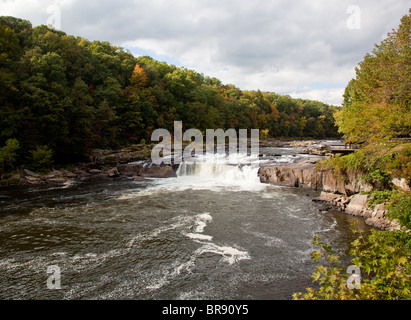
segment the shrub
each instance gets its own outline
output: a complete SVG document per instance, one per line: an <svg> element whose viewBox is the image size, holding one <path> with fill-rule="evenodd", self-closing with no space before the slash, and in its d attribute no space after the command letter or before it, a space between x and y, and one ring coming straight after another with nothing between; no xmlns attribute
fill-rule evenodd
<svg viewBox="0 0 411 320"><path fill-rule="evenodd" d="M384 171L379 168L375 168L375 169L365 174L364 177L365 182L366 182L370 184L375 188L380 190L384 190L390 187L391 183L391 180L388 174Z"/></svg>
<svg viewBox="0 0 411 320"><path fill-rule="evenodd" d="M45 171L49 169L53 163L53 155L54 153L52 149L51 149L47 146L38 146L35 150L31 150L30 153L29 162L30 160L29 167L30 169L41 172L41 171Z"/></svg>
<svg viewBox="0 0 411 320"><path fill-rule="evenodd" d="M326 265L318 265L311 278L321 286L317 289L307 288L306 293L294 293L293 300L319 300L326 299L349 300L411 300L411 282L409 278L409 271L411 267L411 234L401 231L378 231L374 230L366 240L362 235L354 241L350 253L353 257L352 262L360 271L360 288L349 289L348 283L351 277L346 266L339 265L339 257L335 255L330 247L320 241L318 237L314 238L314 244L320 246L320 250L312 252L312 259L317 262L324 258Z"/></svg>
<svg viewBox="0 0 411 320"><path fill-rule="evenodd" d="M397 219L401 225L411 230L411 192L399 192L394 194L388 207L388 217L391 219Z"/></svg>
<svg viewBox="0 0 411 320"><path fill-rule="evenodd" d="M4 147L0 148L0 168L1 172L0 173L3 173L5 169L6 165L12 166L13 164L16 160L17 156L17 152L20 148L20 146L18 140L14 139L10 139L6 141L6 145Z"/></svg>
<svg viewBox="0 0 411 320"><path fill-rule="evenodd" d="M384 203L387 201L389 201L393 196L393 195L397 193L397 191L395 191L385 190L381 191L376 190L372 192L367 204L369 208L374 208L376 205Z"/></svg>

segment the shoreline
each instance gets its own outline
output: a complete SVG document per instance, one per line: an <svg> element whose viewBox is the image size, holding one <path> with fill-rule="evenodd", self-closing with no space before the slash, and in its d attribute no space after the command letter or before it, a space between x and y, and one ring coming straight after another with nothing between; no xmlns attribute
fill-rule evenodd
<svg viewBox="0 0 411 320"><path fill-rule="evenodd" d="M367 203L370 196L361 193L374 189L371 186L361 181L360 177L356 175L350 176L348 181L341 181L335 178L332 172L315 168L319 159L309 158L295 163L264 166L260 168L259 175L262 183L294 188L300 188L321 191L321 195L313 199L314 202L318 202L324 205L321 211L328 211L334 208L347 214L364 218L366 224L372 227L386 231L403 230L397 219L390 220L387 216L387 210L383 204L376 205L375 208L368 208Z"/></svg>
<svg viewBox="0 0 411 320"><path fill-rule="evenodd" d="M333 208L351 215L363 217L367 225L383 230L402 230L397 220L390 221L386 216L387 211L383 205L377 205L373 210L367 207L368 196L359 194L363 191L371 191L372 187L361 182L358 176L349 177L349 181L337 181L331 172L317 169L316 164L322 159L314 154L308 156L291 163L269 163L260 167L258 175L262 183L295 188L302 188L321 191L321 195L311 200L324 204L323 211L327 211ZM147 157L147 146L138 145L119 150L95 150L90 157L90 162L84 163L71 164L72 171L65 168L53 169L45 174L40 174L27 169L23 169L13 176L19 183L4 186L0 186L0 201L6 201L10 198L1 191L19 188L28 188L36 186L68 186L74 183L80 183L96 177L114 178L125 177L131 178L137 181L143 181L149 178L170 178L177 177L174 165L147 165L150 161ZM259 147L305 147L331 140L288 140L275 139L267 141L262 141Z"/></svg>
<svg viewBox="0 0 411 320"><path fill-rule="evenodd" d="M78 181L83 181L90 177L98 175L107 176L113 178L118 177L123 175L130 176L129 171L123 172L117 168L127 165L129 166L140 163L149 163L151 156L151 149L152 145L144 145L139 144L116 150L94 149L88 157L88 162L71 163L64 165L57 165L52 169L45 173L34 172L23 167L11 173L7 174L8 178L1 181L0 188L0 192L9 188L37 186L40 185L60 185L69 184ZM302 140L288 139L269 139L260 141L260 148L280 147L306 147L326 141L342 141L339 139L323 139L319 140L311 139ZM165 169L155 170L153 168L151 174L155 177L166 175L167 176L172 175L172 172L162 173L157 172ZM141 176L141 171L134 167L133 176ZM150 177L150 172L144 172L145 177Z"/></svg>

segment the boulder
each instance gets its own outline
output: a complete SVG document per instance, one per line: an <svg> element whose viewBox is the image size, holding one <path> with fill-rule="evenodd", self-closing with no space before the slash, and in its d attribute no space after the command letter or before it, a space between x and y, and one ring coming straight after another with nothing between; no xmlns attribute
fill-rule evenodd
<svg viewBox="0 0 411 320"><path fill-rule="evenodd" d="M136 164L130 163L132 164L123 164L116 167L120 175L132 177L136 177L139 176L145 178L166 178L177 177L176 173L172 166L163 165L165 166L152 165L151 167L147 166L143 166L142 164Z"/></svg>
<svg viewBox="0 0 411 320"><path fill-rule="evenodd" d="M27 169L24 169L25 174L31 177L40 178L40 175Z"/></svg>
<svg viewBox="0 0 411 320"><path fill-rule="evenodd" d="M346 208L346 212L355 216L362 216L366 208L367 203L368 199L368 195L363 195L357 194L353 196L353 197L349 204L348 204Z"/></svg>
<svg viewBox="0 0 411 320"><path fill-rule="evenodd" d="M90 169L88 172L92 174L99 174L103 173L103 171L98 169Z"/></svg>
<svg viewBox="0 0 411 320"><path fill-rule="evenodd" d="M45 182L40 179L35 177L30 176L26 176L25 179L27 183L32 185L36 185L44 183Z"/></svg>
<svg viewBox="0 0 411 320"><path fill-rule="evenodd" d="M141 164L124 164L117 166L117 168L116 168L120 175L133 177L134 176L139 176L141 171L142 171L143 167Z"/></svg>
<svg viewBox="0 0 411 320"><path fill-rule="evenodd" d="M364 221L366 224L381 229L385 230L388 229L391 223L387 217L386 219L386 211L384 207L384 204L378 204L374 209L370 217Z"/></svg>
<svg viewBox="0 0 411 320"><path fill-rule="evenodd" d="M133 180L136 181L146 181L147 179L143 177L139 176L133 176Z"/></svg>
<svg viewBox="0 0 411 320"><path fill-rule="evenodd" d="M74 173L66 170L63 170L62 172L64 177L69 178L77 178L77 174Z"/></svg>
<svg viewBox="0 0 411 320"><path fill-rule="evenodd" d="M117 168L113 168L111 169L107 172L109 177L111 178L115 178L120 176L120 174Z"/></svg>
<svg viewBox="0 0 411 320"><path fill-rule="evenodd" d="M67 180L63 178L50 178L52 179L47 179L47 183L58 184L63 184L67 182Z"/></svg>
<svg viewBox="0 0 411 320"><path fill-rule="evenodd" d="M313 201L318 202L334 202L338 199L342 197L339 195L338 194L325 192L323 190L320 195L319 197L313 199Z"/></svg>
<svg viewBox="0 0 411 320"><path fill-rule="evenodd" d="M149 168L148 167L144 167L140 173L141 178L142 177L161 178L170 178L177 177L176 173L172 167L170 166L153 166Z"/></svg>

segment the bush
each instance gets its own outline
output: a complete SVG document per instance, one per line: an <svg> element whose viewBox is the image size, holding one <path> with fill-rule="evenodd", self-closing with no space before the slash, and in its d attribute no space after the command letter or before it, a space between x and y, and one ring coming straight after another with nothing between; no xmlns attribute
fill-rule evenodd
<svg viewBox="0 0 411 320"><path fill-rule="evenodd" d="M369 196L368 204L367 202L368 207L373 209L376 205L384 203L390 200L393 196L393 195L397 193L397 191L395 191L385 190L381 191L376 190L372 192L370 198Z"/></svg>
<svg viewBox="0 0 411 320"><path fill-rule="evenodd" d="M411 229L411 192L399 192L394 194L388 207L388 217L391 219L397 219L401 225L407 228L407 229Z"/></svg>
<svg viewBox="0 0 411 320"><path fill-rule="evenodd" d="M35 171L42 172L42 171L46 171L50 168L53 163L53 155L54 153L52 149L51 149L47 146L38 146L36 150L34 150L30 151L31 156L29 158L30 163L29 164L29 168Z"/></svg>
<svg viewBox="0 0 411 320"><path fill-rule="evenodd" d="M350 289L348 285L352 276L346 266L339 265L339 257L335 255L330 247L320 241L318 237L314 238L314 245L320 245L321 249L312 253L312 259L317 262L324 258L326 265L318 265L312 277L315 282L320 284L319 289L307 288L306 293L294 293L293 300L321 300L326 299L349 300L411 300L411 282L409 278L409 271L411 267L411 234L401 231L378 231L374 230L366 240L362 235L354 241L350 253L353 257L352 264L360 270L360 287Z"/></svg>
<svg viewBox="0 0 411 320"><path fill-rule="evenodd" d="M407 144L402 144L395 148L393 150L391 154L391 160L387 162L386 168L389 173L393 176L399 178L411 179L411 143L405 143Z"/></svg>
<svg viewBox="0 0 411 320"><path fill-rule="evenodd" d="M391 181L391 180L387 173L379 168L377 168L373 170L364 175L364 181L372 185L375 189L384 190L390 187Z"/></svg>
<svg viewBox="0 0 411 320"><path fill-rule="evenodd" d="M0 148L0 168L1 172L0 173L3 173L5 169L6 165L12 166L13 164L16 160L17 156L17 152L20 147L18 140L14 139L10 139L6 141L6 145L4 147Z"/></svg>

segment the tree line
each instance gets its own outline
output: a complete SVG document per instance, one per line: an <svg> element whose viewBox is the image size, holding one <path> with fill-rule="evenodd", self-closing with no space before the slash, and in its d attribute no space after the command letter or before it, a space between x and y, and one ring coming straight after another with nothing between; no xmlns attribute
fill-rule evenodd
<svg viewBox="0 0 411 320"><path fill-rule="evenodd" d="M114 148L150 141L151 133L159 127L172 131L174 121L182 121L185 129L196 128L202 131L209 129L260 129L266 138L274 137L313 138L337 137L338 133L334 123L333 113L336 108L320 102L293 98L268 92L254 91L243 91L231 84L223 85L221 81L189 69L168 64L146 56L136 57L124 49L103 41L91 41L43 26L33 27L29 21L11 17L0 17L0 146L18 144L19 153L23 158L42 148L53 152L54 158L57 162L83 159L91 148Z"/></svg>

